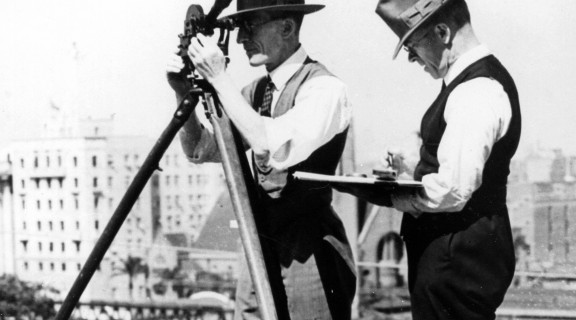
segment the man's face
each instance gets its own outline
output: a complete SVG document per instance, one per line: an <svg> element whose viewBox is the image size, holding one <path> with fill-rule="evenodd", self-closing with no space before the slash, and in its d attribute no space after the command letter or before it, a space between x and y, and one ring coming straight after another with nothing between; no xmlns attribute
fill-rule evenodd
<svg viewBox="0 0 576 320"><path fill-rule="evenodd" d="M265 65L269 71L274 69L283 62L281 53L283 49L284 41L281 32L281 20L274 19L264 12L258 12L242 21L238 32L237 42L243 46L249 59L250 66L258 66Z"/></svg>
<svg viewBox="0 0 576 320"><path fill-rule="evenodd" d="M436 31L435 27L430 27L423 30L418 30L411 35L406 41L404 46L408 54L408 58L409 62L416 62L423 66L425 71L429 73L434 79L441 79L446 75L449 65L448 61L449 53L443 41Z"/></svg>

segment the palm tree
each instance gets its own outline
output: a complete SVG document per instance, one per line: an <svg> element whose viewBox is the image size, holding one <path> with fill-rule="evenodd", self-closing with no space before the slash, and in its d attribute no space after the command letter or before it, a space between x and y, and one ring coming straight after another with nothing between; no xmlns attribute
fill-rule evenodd
<svg viewBox="0 0 576 320"><path fill-rule="evenodd" d="M134 280L138 274L143 274L147 280L149 276L149 268L148 266L141 257L128 256L126 259L120 259L120 267L114 267L114 271L113 276L124 275L124 274L128 276L129 286L129 290L130 300L133 300L133 284Z"/></svg>

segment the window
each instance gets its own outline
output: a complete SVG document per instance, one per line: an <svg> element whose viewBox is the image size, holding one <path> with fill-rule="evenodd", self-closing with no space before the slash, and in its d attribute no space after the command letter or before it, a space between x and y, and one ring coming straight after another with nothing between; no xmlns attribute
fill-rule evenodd
<svg viewBox="0 0 576 320"><path fill-rule="evenodd" d="M65 244L63 241L61 244L61 251L64 252L65 252Z"/></svg>
<svg viewBox="0 0 576 320"><path fill-rule="evenodd" d="M24 221L22 225L24 231L25 230L27 229L27 225L25 221Z"/></svg>
<svg viewBox="0 0 576 320"><path fill-rule="evenodd" d="M75 209L79 209L79 201L76 195L74 198L74 201Z"/></svg>
<svg viewBox="0 0 576 320"><path fill-rule="evenodd" d="M78 187L78 178L74 178L74 187Z"/></svg>
<svg viewBox="0 0 576 320"><path fill-rule="evenodd" d="M179 176L175 175L174 178L174 185L177 186L178 186L179 182Z"/></svg>
<svg viewBox="0 0 576 320"><path fill-rule="evenodd" d="M76 229L79 230L80 229L80 225L79 221L76 221Z"/></svg>
<svg viewBox="0 0 576 320"><path fill-rule="evenodd" d="M58 167L61 167L62 165L62 159L61 155L58 155L57 159Z"/></svg>
<svg viewBox="0 0 576 320"><path fill-rule="evenodd" d="M55 267L54 263L52 261L50 264L50 270L53 271L54 271Z"/></svg>
<svg viewBox="0 0 576 320"><path fill-rule="evenodd" d="M171 177L167 175L165 178L166 183L165 181L165 183L167 186L171 184L170 183L171 179L170 179Z"/></svg>
<svg viewBox="0 0 576 320"><path fill-rule="evenodd" d="M97 167L97 156L92 156L92 165L93 167Z"/></svg>
<svg viewBox="0 0 576 320"><path fill-rule="evenodd" d="M24 168L25 166L25 162L23 158L21 158L20 161L21 168Z"/></svg>
<svg viewBox="0 0 576 320"><path fill-rule="evenodd" d="M25 187L25 180L21 180L21 186L23 190Z"/></svg>
<svg viewBox="0 0 576 320"><path fill-rule="evenodd" d="M98 187L98 179L99 178L95 177L93 179L93 187L96 187L94 188Z"/></svg>
<svg viewBox="0 0 576 320"><path fill-rule="evenodd" d="M39 262L39 270L42 271L43 269L43 263L41 262Z"/></svg>
<svg viewBox="0 0 576 320"><path fill-rule="evenodd" d="M53 222L51 221L49 221L49 230L52 231L53 229Z"/></svg>
<svg viewBox="0 0 576 320"><path fill-rule="evenodd" d="M81 269L81 264L79 263L77 263L77 270L80 271Z"/></svg>
<svg viewBox="0 0 576 320"><path fill-rule="evenodd" d="M27 270L29 269L29 265L28 262L24 262L24 269Z"/></svg>
<svg viewBox="0 0 576 320"><path fill-rule="evenodd" d="M34 159L34 168L38 168L38 158L37 155Z"/></svg>
<svg viewBox="0 0 576 320"><path fill-rule="evenodd" d="M80 249L81 241L77 240L74 240L73 243L75 244L76 248L76 252L80 252Z"/></svg>
<svg viewBox="0 0 576 320"><path fill-rule="evenodd" d="M62 271L66 271L66 263L62 263L61 268L62 266Z"/></svg>
<svg viewBox="0 0 576 320"><path fill-rule="evenodd" d="M39 252L42 252L42 243L40 242L38 242L38 248Z"/></svg>
<svg viewBox="0 0 576 320"><path fill-rule="evenodd" d="M41 229L41 221L37 221L37 230L40 231L41 231L42 227Z"/></svg>
<svg viewBox="0 0 576 320"><path fill-rule="evenodd" d="M27 247L28 241L26 240L21 240L22 247L24 252L27 252Z"/></svg>
<svg viewBox="0 0 576 320"><path fill-rule="evenodd" d="M26 203L25 198L22 198L21 203L22 209L25 210L26 210Z"/></svg>
<svg viewBox="0 0 576 320"><path fill-rule="evenodd" d="M96 232L97 231L99 230L99 221L97 220L95 220L94 224Z"/></svg>
<svg viewBox="0 0 576 320"><path fill-rule="evenodd" d="M113 186L113 177L108 177L108 186L111 187Z"/></svg>
<svg viewBox="0 0 576 320"><path fill-rule="evenodd" d="M98 195L94 195L94 201L93 199L94 205L94 209L98 209L99 197Z"/></svg>
<svg viewBox="0 0 576 320"><path fill-rule="evenodd" d="M53 247L53 242L50 242L49 245L49 251L52 252L53 252L54 246Z"/></svg>
<svg viewBox="0 0 576 320"><path fill-rule="evenodd" d="M40 200L38 200L36 201L37 207L37 209L40 210L41 209L41 205Z"/></svg>
<svg viewBox="0 0 576 320"><path fill-rule="evenodd" d="M46 167L50 167L50 157L48 156L46 156Z"/></svg>
<svg viewBox="0 0 576 320"><path fill-rule="evenodd" d="M60 227L63 232L65 228L65 226L64 221L60 221Z"/></svg>
<svg viewBox="0 0 576 320"><path fill-rule="evenodd" d="M78 160L76 156L74 156L73 159L73 166L76 167L78 166Z"/></svg>
<svg viewBox="0 0 576 320"><path fill-rule="evenodd" d="M47 184L48 188L51 188L51 183L52 179L50 178L49 178L45 181L47 181Z"/></svg>
<svg viewBox="0 0 576 320"><path fill-rule="evenodd" d="M59 200L60 209L64 209L64 200L62 199Z"/></svg>
<svg viewBox="0 0 576 320"><path fill-rule="evenodd" d="M48 200L48 209L51 210L52 210L52 201L50 200Z"/></svg>

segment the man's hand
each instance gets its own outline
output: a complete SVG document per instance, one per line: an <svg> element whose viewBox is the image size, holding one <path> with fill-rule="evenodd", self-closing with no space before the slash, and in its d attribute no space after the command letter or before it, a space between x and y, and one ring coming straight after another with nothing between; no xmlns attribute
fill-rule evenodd
<svg viewBox="0 0 576 320"><path fill-rule="evenodd" d="M213 40L199 33L196 37L192 38L191 43L188 49L188 54L199 74L208 81L213 84L220 76L225 74L226 64L226 60L221 50Z"/></svg>
<svg viewBox="0 0 576 320"><path fill-rule="evenodd" d="M413 217L418 218L423 212L416 208L415 205L417 195L412 191L401 191L399 192L395 192L391 197L391 201L394 208L402 212L408 213L412 215Z"/></svg>
<svg viewBox="0 0 576 320"><path fill-rule="evenodd" d="M413 173L413 170L410 165L409 165L404 152L400 149L396 148L389 148L386 152L386 156L382 157L381 162L384 167L396 170L398 175L399 176L403 174L411 177Z"/></svg>
<svg viewBox="0 0 576 320"><path fill-rule="evenodd" d="M166 68L166 74L168 82L172 89L181 97L185 95L189 90L189 85L186 80L186 75L182 71L185 66L181 58L178 54L179 50L169 56Z"/></svg>

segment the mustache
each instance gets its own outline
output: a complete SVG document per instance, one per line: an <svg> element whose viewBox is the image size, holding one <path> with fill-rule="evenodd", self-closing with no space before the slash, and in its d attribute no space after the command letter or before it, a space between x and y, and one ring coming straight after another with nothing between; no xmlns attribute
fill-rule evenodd
<svg viewBox="0 0 576 320"><path fill-rule="evenodd" d="M258 49L258 48L255 44L251 43L244 43L243 46L245 51L249 51Z"/></svg>

